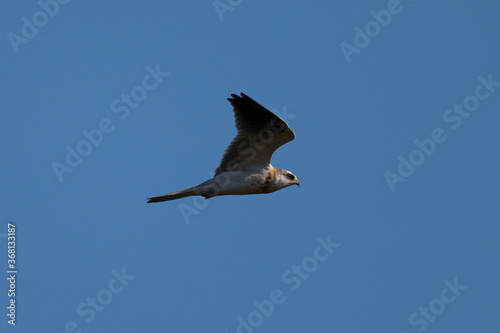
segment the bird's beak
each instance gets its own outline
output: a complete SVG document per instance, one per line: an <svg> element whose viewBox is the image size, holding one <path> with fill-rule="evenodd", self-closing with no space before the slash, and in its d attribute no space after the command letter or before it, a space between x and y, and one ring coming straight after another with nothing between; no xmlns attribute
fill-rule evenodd
<svg viewBox="0 0 500 333"><path fill-rule="evenodd" d="M296 185L300 187L300 183L297 179Z"/></svg>

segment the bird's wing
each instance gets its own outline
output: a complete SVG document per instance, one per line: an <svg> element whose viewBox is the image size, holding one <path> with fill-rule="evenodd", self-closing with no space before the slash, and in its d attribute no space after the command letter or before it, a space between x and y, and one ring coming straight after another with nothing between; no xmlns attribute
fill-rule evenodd
<svg viewBox="0 0 500 333"><path fill-rule="evenodd" d="M241 92L241 97L234 94L227 100L233 105L237 134L226 149L219 166L215 171L216 175L224 171L239 170L243 170L247 169L251 166L260 166L267 167L271 162L271 158L274 151L284 144L294 139L295 135L286 122Z"/></svg>

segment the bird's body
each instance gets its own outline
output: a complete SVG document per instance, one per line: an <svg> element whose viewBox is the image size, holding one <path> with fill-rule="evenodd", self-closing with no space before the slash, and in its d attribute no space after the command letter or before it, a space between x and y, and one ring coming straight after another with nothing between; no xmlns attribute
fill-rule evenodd
<svg viewBox="0 0 500 333"><path fill-rule="evenodd" d="M271 165L271 157L275 150L285 143L294 139L295 135L284 121L242 93L241 97L233 94L229 100L233 106L238 133L226 150L219 166L216 170L213 178L200 184L181 190L163 195L150 198L148 203L167 201L195 195L202 196L208 198L225 195L238 195L270 193L292 185L300 185L296 177L288 171L276 168Z"/></svg>

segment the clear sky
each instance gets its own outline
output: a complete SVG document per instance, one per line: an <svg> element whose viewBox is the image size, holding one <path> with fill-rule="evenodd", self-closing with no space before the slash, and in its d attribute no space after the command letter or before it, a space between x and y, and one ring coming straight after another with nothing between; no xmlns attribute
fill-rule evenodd
<svg viewBox="0 0 500 333"><path fill-rule="evenodd" d="M0 266L2 270L0 332L215 332L220 333L309 332L407 332L497 332L500 307L499 185L500 97L499 1L487 0L481 2L404 0L314 1L102 1L33 0L3 3L0 18L2 36L0 139L2 145L1 174ZM226 98L241 91L286 119L297 138L279 149L273 157L273 165L294 172L302 185L266 195L219 197L208 200L188 199L148 205L145 199L207 181L235 132L232 109ZM7 237L9 221L16 226L15 297L8 297ZM10 300L15 299L16 328L7 322Z"/></svg>

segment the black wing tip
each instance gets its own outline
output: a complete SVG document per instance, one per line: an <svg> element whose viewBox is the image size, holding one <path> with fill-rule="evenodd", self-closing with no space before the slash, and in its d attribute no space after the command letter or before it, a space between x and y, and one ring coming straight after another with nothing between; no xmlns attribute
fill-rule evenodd
<svg viewBox="0 0 500 333"><path fill-rule="evenodd" d="M227 100L234 106L232 107L237 107L238 105L242 106L245 105L250 106L254 108L258 108L260 107L264 109L266 109L265 108L254 100L244 93L240 91L240 95L235 94L231 93L231 98L227 98Z"/></svg>
<svg viewBox="0 0 500 333"><path fill-rule="evenodd" d="M233 93L230 93L231 97L226 99L230 102L235 101L242 99L243 98L238 95ZM246 96L245 94L241 93L240 92L241 96Z"/></svg>
<svg viewBox="0 0 500 333"><path fill-rule="evenodd" d="M240 95L239 95L232 93L230 94L231 96L232 97L227 99L229 100L237 100L239 99L252 100L249 96L242 92L240 92Z"/></svg>

